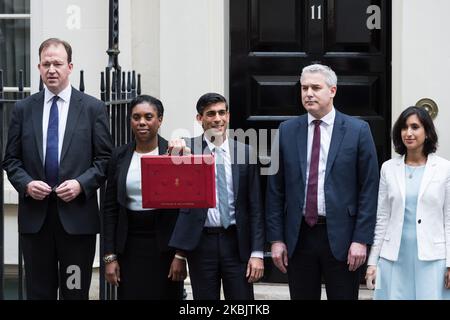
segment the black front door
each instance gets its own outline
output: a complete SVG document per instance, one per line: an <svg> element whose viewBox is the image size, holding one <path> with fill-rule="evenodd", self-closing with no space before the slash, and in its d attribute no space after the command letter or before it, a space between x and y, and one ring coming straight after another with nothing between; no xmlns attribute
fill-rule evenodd
<svg viewBox="0 0 450 320"><path fill-rule="evenodd" d="M299 76L303 67L312 63L321 63L330 66L338 76L338 89L334 106L340 111L366 120L370 125L377 149L380 164L390 158L390 125L391 121L390 90L391 85L390 56L390 26L391 6L390 1L383 0L230 0L230 26L231 46L230 69L230 91L231 129L276 129L280 122L306 112L301 104L300 93Z"/></svg>
<svg viewBox="0 0 450 320"><path fill-rule="evenodd" d="M306 112L301 104L299 76L303 67L313 63L320 63L330 66L338 75L338 89L334 104L339 111L361 118L369 123L377 149L379 164L390 158L391 89L391 3L386 0L230 0L230 37L231 42L230 71L230 93L231 129L240 129L276 129L280 122ZM264 281L272 282L286 282L287 278L274 268L269 259L265 259L266 268ZM267 148L259 148L259 154L264 158L270 151L270 144ZM266 180L263 175L261 189L265 191Z"/></svg>

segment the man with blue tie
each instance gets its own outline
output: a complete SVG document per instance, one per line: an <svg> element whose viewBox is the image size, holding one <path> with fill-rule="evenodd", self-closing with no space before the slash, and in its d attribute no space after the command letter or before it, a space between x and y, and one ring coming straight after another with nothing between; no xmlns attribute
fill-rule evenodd
<svg viewBox="0 0 450 320"><path fill-rule="evenodd" d="M328 299L358 299L360 270L366 259L368 245L372 244L376 219L377 196L379 179L376 149L367 123L339 112L334 107L333 102L337 89L337 76L331 68L318 64L305 67L300 78L302 103L308 114L284 122L280 125L278 135L280 148L272 150L272 161L279 161L279 171L268 178L266 214L266 226L267 238L270 242L273 262L283 273L287 272L291 299L306 299L315 300L321 298L321 283L324 278Z"/></svg>
<svg viewBox="0 0 450 320"><path fill-rule="evenodd" d="M221 284L223 284L224 297L228 300L250 300L254 298L252 283L260 279L263 275L264 222L260 191L259 172L256 161L252 163L252 148L228 137L227 128L230 116L226 99L218 93L207 93L200 97L197 103L197 119L204 131L203 135L187 140L187 147L195 154L213 154L215 158L216 186L216 194L217 204L215 208L180 210L178 218L169 246L178 249L176 257L187 258L194 300L219 300ZM186 140L178 139L170 142L169 147L173 150L186 148Z"/></svg>
<svg viewBox="0 0 450 320"><path fill-rule="evenodd" d="M71 87L69 77L73 69L71 45L61 39L51 38L42 43L39 49L40 62L38 67L45 86L44 90L18 102L13 111L8 134L8 138L3 165L10 181L19 194L19 207L18 218L19 230L25 264L26 292L28 299L57 299L58 288L62 299L88 299L95 249L96 235L99 231L99 214L97 198L97 190L106 178L106 169L112 147L107 114L104 103Z"/></svg>

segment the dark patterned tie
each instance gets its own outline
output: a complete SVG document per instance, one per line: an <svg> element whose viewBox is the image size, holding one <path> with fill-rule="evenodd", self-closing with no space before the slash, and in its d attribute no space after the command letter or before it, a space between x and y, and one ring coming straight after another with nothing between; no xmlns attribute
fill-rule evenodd
<svg viewBox="0 0 450 320"><path fill-rule="evenodd" d="M314 132L311 155L309 171L308 183L306 199L305 218L308 225L312 227L317 223L318 217L318 172L320 153L320 128L321 120L314 120Z"/></svg>
<svg viewBox="0 0 450 320"><path fill-rule="evenodd" d="M59 138L58 127L59 123L58 110L57 102L59 98L58 96L54 96L50 111L47 133L46 155L45 160L45 171L46 181L48 185L52 188L57 185L58 181L58 172L59 168L58 159L58 142Z"/></svg>

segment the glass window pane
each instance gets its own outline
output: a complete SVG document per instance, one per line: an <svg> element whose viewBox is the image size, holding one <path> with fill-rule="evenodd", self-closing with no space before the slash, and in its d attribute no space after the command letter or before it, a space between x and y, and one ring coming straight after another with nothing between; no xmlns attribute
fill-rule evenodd
<svg viewBox="0 0 450 320"><path fill-rule="evenodd" d="M19 75L18 77L19 70L23 70L24 74L24 86L30 86L30 21L26 19L18 19L16 20L6 19L4 20L0 20L0 69L3 69L4 73L4 85L10 87L14 87L18 85Z"/></svg>
<svg viewBox="0 0 450 320"><path fill-rule="evenodd" d="M30 0L0 0L0 14L29 14L30 12Z"/></svg>

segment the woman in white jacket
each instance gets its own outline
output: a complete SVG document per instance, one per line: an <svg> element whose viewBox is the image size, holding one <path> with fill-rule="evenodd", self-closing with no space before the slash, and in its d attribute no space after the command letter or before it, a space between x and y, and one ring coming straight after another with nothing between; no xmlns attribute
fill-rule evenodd
<svg viewBox="0 0 450 320"><path fill-rule="evenodd" d="M450 299L450 162L435 155L438 140L432 119L425 110L415 107L410 107L402 112L394 125L392 135L395 151L401 155L385 162L382 167L380 180L377 215L374 242L369 255L366 277L368 287L375 287L374 299Z"/></svg>

